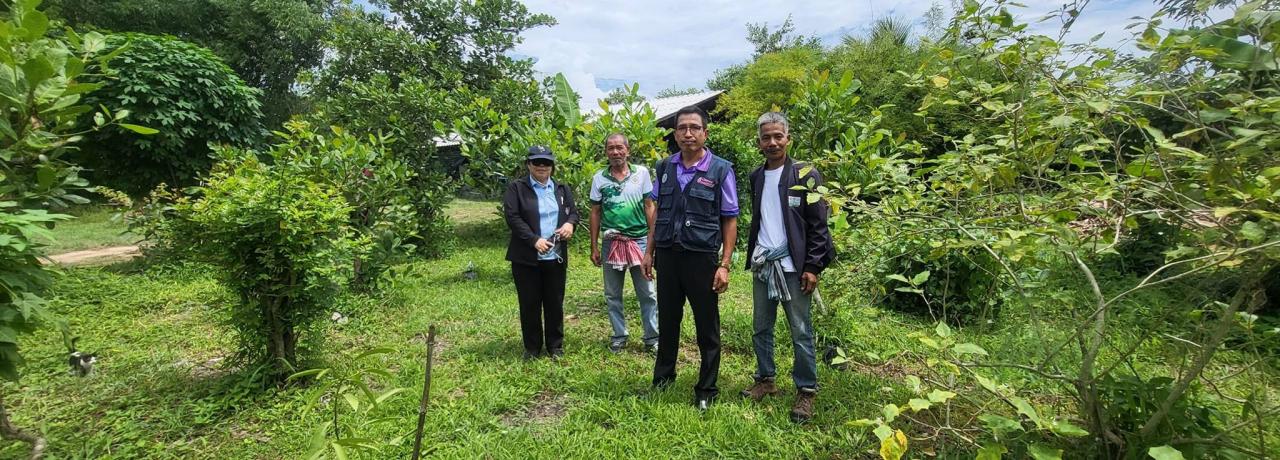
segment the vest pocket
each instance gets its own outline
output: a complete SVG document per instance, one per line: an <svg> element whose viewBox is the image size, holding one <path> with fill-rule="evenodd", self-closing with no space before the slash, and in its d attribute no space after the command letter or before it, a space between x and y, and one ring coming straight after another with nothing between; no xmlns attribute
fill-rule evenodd
<svg viewBox="0 0 1280 460"><path fill-rule="evenodd" d="M703 185L691 182L688 186L688 196L692 199L686 200L686 212L696 214L702 216L718 216L718 211L715 205L715 191Z"/></svg>
<svg viewBox="0 0 1280 460"><path fill-rule="evenodd" d="M718 222L710 222L703 220L695 219L688 220L688 225L684 230L685 234L683 239L686 246L696 250L699 246L702 249L714 250L719 247L720 243L719 239L720 227Z"/></svg>

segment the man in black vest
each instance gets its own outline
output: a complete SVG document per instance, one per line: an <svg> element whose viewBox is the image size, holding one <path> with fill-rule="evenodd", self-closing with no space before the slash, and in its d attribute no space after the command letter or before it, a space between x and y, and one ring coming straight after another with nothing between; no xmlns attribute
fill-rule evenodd
<svg viewBox="0 0 1280 460"><path fill-rule="evenodd" d="M698 345L701 357L699 378L694 388L694 405L704 411L711 405L718 392L717 383L720 359L720 323L718 296L727 289L729 278L728 272L737 235L738 206L735 176L730 162L714 155L706 147L708 115L702 109L692 106L677 110L674 136L681 151L657 162L653 170L655 181L651 196L657 205L657 216L651 223L643 266L646 277L652 278L653 268L658 271L657 288L658 318L660 335L652 385L661 388L675 381L675 369L685 300L689 302L694 319Z"/></svg>
<svg viewBox="0 0 1280 460"><path fill-rule="evenodd" d="M789 122L780 112L768 112L758 118L758 145L765 158L765 164L751 173L752 220L749 231L747 268L753 272L753 346L757 361L756 383L741 394L756 401L780 392L775 384L776 369L773 357L774 334L778 305L782 306L789 327L794 353L792 376L797 392L791 415L793 421L801 423L811 419L817 390L817 366L810 306L821 273L836 256L827 223L830 208L824 199L810 199L811 191L822 184L822 177L814 167L789 159Z"/></svg>

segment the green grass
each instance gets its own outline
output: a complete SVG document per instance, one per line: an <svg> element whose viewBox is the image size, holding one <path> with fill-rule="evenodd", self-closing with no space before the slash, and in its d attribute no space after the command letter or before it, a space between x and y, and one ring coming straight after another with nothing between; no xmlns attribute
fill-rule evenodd
<svg viewBox="0 0 1280 460"><path fill-rule="evenodd" d="M389 385L409 388L373 414L391 422L370 425L357 435L383 440L412 433L423 374L422 336L432 324L440 329L424 446L433 458L872 458L879 444L868 430L846 426L849 420L875 417L884 402L904 403L910 396L900 381L911 370L893 357L922 350L910 332L933 329L927 320L880 310L853 296L832 296L814 320L821 343L842 343L855 361L848 371L819 364L821 388L813 422L795 426L787 417L793 392L789 378L791 355L783 322L779 324L778 366L785 395L756 405L737 397L753 373L749 275L735 269L730 290L721 300L724 353L720 377L721 401L703 416L689 405L698 368L691 321L686 315L677 383L663 392L649 392L653 360L636 345L619 356L606 352L609 328L603 305L599 269L590 265L581 240L572 255L566 302L566 358L522 362L515 292L504 256L506 233L491 202L457 200L451 209L459 234L458 249L445 259L421 261L398 267L381 295L348 295L335 300L333 308L351 318L348 324L325 323L309 343L320 359L314 366L343 365L346 355L381 346L394 349L383 362L395 378ZM233 298L203 266L157 267L134 262L111 266L68 269L60 279L50 305L82 337L81 349L102 354L96 374L84 380L67 375L61 339L48 329L24 340L25 374L21 387L5 382L0 387L16 425L45 432L50 442L49 458L297 458L305 452L312 429L328 420L328 405L313 413L304 409L305 388L263 390L246 383L248 370L223 365L236 345L222 314ZM1034 340L1021 317L963 336L999 354L1017 354ZM26 443L0 443L0 458L21 458L28 450ZM376 458L407 458L411 440L387 449ZM460 275L474 261L480 276L471 282ZM636 321L634 301L628 300L628 321Z"/></svg>
<svg viewBox="0 0 1280 460"><path fill-rule="evenodd" d="M126 223L112 217L117 211L111 208L96 206L87 206L74 209L67 213L76 218L59 223L52 232L52 238L43 242L49 245L46 254L56 254L81 250L136 244L139 238L127 232Z"/></svg>

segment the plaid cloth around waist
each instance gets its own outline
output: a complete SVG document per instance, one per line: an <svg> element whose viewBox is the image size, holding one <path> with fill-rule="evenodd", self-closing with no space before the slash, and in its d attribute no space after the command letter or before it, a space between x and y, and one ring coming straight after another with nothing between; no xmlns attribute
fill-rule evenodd
<svg viewBox="0 0 1280 460"><path fill-rule="evenodd" d="M605 263L611 268L616 270L625 271L632 267L641 265L643 258L643 254L635 240L626 236L615 230L610 229L604 232L604 239L610 242L610 248L606 257Z"/></svg>

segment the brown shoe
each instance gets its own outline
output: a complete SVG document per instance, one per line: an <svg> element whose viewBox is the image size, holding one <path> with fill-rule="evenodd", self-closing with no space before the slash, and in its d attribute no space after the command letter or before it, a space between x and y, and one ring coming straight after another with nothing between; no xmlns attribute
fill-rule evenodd
<svg viewBox="0 0 1280 460"><path fill-rule="evenodd" d="M756 381L754 384L741 392L742 396L758 402L767 396L777 395L779 391L773 379L762 379Z"/></svg>
<svg viewBox="0 0 1280 460"><path fill-rule="evenodd" d="M790 414L792 422L799 423L804 423L811 419L813 414L813 407L816 396L816 391L811 389L806 389L802 388L798 392L792 409Z"/></svg>

